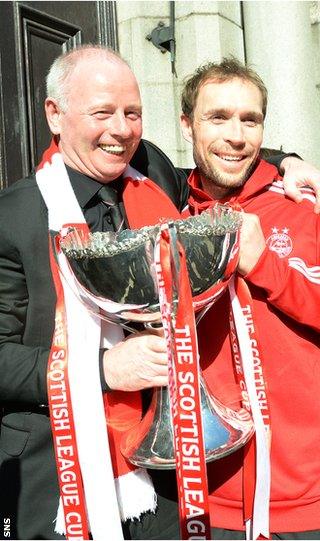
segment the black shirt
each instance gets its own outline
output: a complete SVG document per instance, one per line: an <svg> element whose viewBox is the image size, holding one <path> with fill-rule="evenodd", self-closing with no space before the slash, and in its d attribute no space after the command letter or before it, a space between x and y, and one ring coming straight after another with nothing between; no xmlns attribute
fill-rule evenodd
<svg viewBox="0 0 320 541"><path fill-rule="evenodd" d="M99 190L104 184L82 173L77 171L66 165L67 170L73 190L89 227L92 232L101 231L113 231L114 229L107 205L100 200L98 194ZM122 213L125 219L125 209L122 201L123 183L122 178L119 178L107 184L118 192L119 199L119 203Z"/></svg>

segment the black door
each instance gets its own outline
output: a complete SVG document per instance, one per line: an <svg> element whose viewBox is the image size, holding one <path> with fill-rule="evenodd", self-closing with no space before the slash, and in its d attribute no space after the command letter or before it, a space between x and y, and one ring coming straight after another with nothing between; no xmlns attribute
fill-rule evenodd
<svg viewBox="0 0 320 541"><path fill-rule="evenodd" d="M115 2L91 1L37 1L23 2L19 1L9 2L0 2L0 188L5 187L29 173L39 161L43 151L48 145L50 137L44 114L45 84L44 80L50 64L60 53L73 48L78 44L90 42L105 44L117 49L117 42Z"/></svg>

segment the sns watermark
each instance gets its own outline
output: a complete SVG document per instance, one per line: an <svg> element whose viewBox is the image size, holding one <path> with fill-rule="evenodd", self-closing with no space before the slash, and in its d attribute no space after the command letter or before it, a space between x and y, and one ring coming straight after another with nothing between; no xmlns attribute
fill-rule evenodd
<svg viewBox="0 0 320 541"><path fill-rule="evenodd" d="M3 537L9 539L11 536L10 529L11 523L10 518L4 518L3 521Z"/></svg>

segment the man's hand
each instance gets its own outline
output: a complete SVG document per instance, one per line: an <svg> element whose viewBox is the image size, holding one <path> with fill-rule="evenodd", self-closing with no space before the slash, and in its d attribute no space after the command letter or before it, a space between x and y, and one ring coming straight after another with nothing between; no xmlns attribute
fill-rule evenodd
<svg viewBox="0 0 320 541"><path fill-rule="evenodd" d="M238 267L238 272L243 275L248 274L256 264L264 250L266 245L259 218L255 214L243 213L243 222L240 233L240 255Z"/></svg>
<svg viewBox="0 0 320 541"><path fill-rule="evenodd" d="M164 386L168 384L168 376L166 342L164 338L146 331L132 335L123 341L104 353L103 360L105 378L109 387L114 390L129 391L134 391L152 387Z"/></svg>
<svg viewBox="0 0 320 541"><path fill-rule="evenodd" d="M303 199L299 188L303 186L308 186L314 189L316 199L316 203L314 209L315 213L320 213L320 171L312 165L293 156L290 156L283 159L281 163L281 174L283 174L283 184L286 195L298 203Z"/></svg>

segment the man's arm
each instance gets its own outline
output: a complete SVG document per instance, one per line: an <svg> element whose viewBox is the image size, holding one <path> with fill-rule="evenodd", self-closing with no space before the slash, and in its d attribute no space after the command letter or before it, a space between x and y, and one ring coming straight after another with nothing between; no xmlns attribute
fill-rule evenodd
<svg viewBox="0 0 320 541"><path fill-rule="evenodd" d="M312 165L293 156L288 156L283 158L280 165L279 171L283 176L283 184L286 195L298 203L302 201L302 194L300 188L307 186L311 187L315 193L316 201L314 209L315 213L320 213L320 171Z"/></svg>
<svg viewBox="0 0 320 541"><path fill-rule="evenodd" d="M319 331L320 327L319 309L320 303L320 262L319 251L320 219L309 211L305 215L306 221L309 225L310 235L305 244L303 253L291 258L281 258L267 247L265 241L259 218L253 214L244 213L240 239L240 254L238 270L248 283L264 289L267 294L267 300L277 308L300 323L307 325Z"/></svg>
<svg viewBox="0 0 320 541"><path fill-rule="evenodd" d="M187 181L188 175L188 170L175 168L171 161L161 149L149 141L142 139L130 163L133 167L156 183L159 187L163 189L173 202L178 210L182 211L186 207L189 193Z"/></svg>
<svg viewBox="0 0 320 541"><path fill-rule="evenodd" d="M42 347L34 347L23 345L22 340L25 329L29 299L27 287L22 265L19 259L19 255L12 246L8 244L2 236L0 240L0 394L2 403L11 402L31 403L37 405L47 403L46 379L46 371L49 349Z"/></svg>
<svg viewBox="0 0 320 541"><path fill-rule="evenodd" d="M283 185L286 196L298 203L302 201L302 195L301 188L308 186L313 189L316 197L316 203L314 209L314 213L320 213L320 171L315 167L307 162L303 161L297 154L293 153L288 154L280 152L268 152L268 149L261 149L261 153L264 160L271 164L276 166L281 176L283 176Z"/></svg>
<svg viewBox="0 0 320 541"><path fill-rule="evenodd" d="M28 346L23 343L30 304L30 300L27 284L19 253L5 236L0 234L0 394L2 403L22 403L35 405L48 404L46 378L49 348L38 346ZM133 391L167 384L167 359L166 344L164 338L146 331L131 336L104 353L103 360L104 376L108 386L112 390ZM36 295L31 303L37 302ZM45 324L51 324L46 319ZM39 342L41 333L39 328Z"/></svg>
<svg viewBox="0 0 320 541"><path fill-rule="evenodd" d="M47 404L46 370L54 325L55 294L49 264L47 219L46 208L36 185L35 178L32 176L15 184L0 194L0 395L2 403L6 402L23 403L35 405Z"/></svg>

